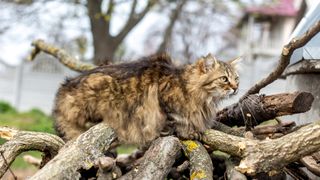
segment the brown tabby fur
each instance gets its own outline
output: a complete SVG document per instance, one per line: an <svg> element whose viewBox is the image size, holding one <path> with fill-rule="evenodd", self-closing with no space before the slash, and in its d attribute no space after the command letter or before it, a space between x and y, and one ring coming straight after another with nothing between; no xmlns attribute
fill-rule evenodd
<svg viewBox="0 0 320 180"><path fill-rule="evenodd" d="M187 65L180 67L175 66L167 55L150 56L138 61L113 65L109 65L98 67L75 78L67 80L60 88L57 94L55 106L53 114L55 119L55 128L66 141L76 137L87 129L92 125L99 122L104 122L116 130L120 142L126 143L143 145L159 137L161 132L168 123L172 122L177 136L184 138L196 138L198 134L210 127L210 119L215 115L216 105L220 99L229 95L231 90L236 90L238 87L238 77L231 63L227 63L215 60L211 55L200 59L195 64Z"/></svg>

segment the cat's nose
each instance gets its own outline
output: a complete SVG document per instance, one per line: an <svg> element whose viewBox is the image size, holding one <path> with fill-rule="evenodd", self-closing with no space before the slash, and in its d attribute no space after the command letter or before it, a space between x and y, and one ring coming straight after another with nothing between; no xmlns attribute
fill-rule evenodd
<svg viewBox="0 0 320 180"><path fill-rule="evenodd" d="M235 96L238 92L238 88L233 89L234 92L233 93Z"/></svg>
<svg viewBox="0 0 320 180"><path fill-rule="evenodd" d="M233 90L234 91L233 94L236 94L238 91L238 85L236 84L230 84L230 86Z"/></svg>

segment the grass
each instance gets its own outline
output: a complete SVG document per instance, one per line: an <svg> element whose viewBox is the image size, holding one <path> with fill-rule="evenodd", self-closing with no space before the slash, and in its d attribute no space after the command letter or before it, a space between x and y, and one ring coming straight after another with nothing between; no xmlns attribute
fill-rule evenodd
<svg viewBox="0 0 320 180"><path fill-rule="evenodd" d="M32 109L26 112L19 112L13 107L9 104L5 102L0 101L0 126L5 126L12 127L16 128L20 130L24 130L40 132L45 132L54 134L55 132L53 128L53 119L38 109ZM11 166L14 169L20 169L35 168L24 162L22 157L27 154L36 157L41 158L41 152L33 151L28 151L30 152L25 152L18 156ZM136 148L136 146L130 145L122 145L117 148L117 152L120 154L128 154L133 152ZM6 141L0 138L0 145Z"/></svg>
<svg viewBox="0 0 320 180"><path fill-rule="evenodd" d="M41 111L42 110L36 109L31 109L30 111L24 112L19 112L13 107L9 104L5 102L0 101L0 125L3 126L13 127L18 129L20 130L24 130L40 132L54 133L55 132L53 128L53 122L52 118ZM13 163L11 167L14 169L22 169L31 168L29 167L35 168L24 162L23 158L22 160L23 155L29 154L35 157L41 157L41 153L39 152L34 151L31 151L20 154ZM0 144L3 144L6 140L0 139Z"/></svg>

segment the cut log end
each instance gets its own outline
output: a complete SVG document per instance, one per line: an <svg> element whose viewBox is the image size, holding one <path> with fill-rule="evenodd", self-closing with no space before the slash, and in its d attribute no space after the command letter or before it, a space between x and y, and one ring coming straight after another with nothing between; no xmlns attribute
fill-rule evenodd
<svg viewBox="0 0 320 180"><path fill-rule="evenodd" d="M294 100L293 102L292 109L293 107L293 112L298 113L302 112L306 112L310 110L312 106L312 104L314 100L314 98L312 94L308 92L300 92Z"/></svg>

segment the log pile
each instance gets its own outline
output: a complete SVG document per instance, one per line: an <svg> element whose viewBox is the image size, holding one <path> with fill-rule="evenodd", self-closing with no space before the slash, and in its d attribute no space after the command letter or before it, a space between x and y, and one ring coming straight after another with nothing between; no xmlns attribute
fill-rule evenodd
<svg viewBox="0 0 320 180"><path fill-rule="evenodd" d="M311 108L314 97L308 92L285 93L270 95L257 95L261 88L269 84L280 76L288 64L291 55L295 49L302 46L312 38L320 29L320 21L313 26L300 38L292 40L288 45L284 46L279 64L269 76L256 84L236 103L223 109L217 113L212 129L205 130L200 141L188 140L181 140L172 136L161 137L155 140L145 152L137 151L132 154L119 156L115 153L110 153L111 144L116 138L115 132L105 124L99 124L91 128L76 139L65 144L58 136L44 133L21 131L4 127L0 128L0 137L7 140L0 148L0 178L6 172L17 155L24 151L37 150L44 153L39 171L29 179L141 179L251 179L283 178L290 176L295 179L303 179L310 178L308 174L301 170L303 166L316 176L320 175L319 155L320 143L320 121L297 127L294 122L283 122L277 118L280 116L306 112ZM93 68L94 66L79 63L65 52L42 41L34 41L35 50L31 53L32 60L41 50L58 58L62 63L80 72ZM265 121L273 119L273 124L264 125Z"/></svg>

